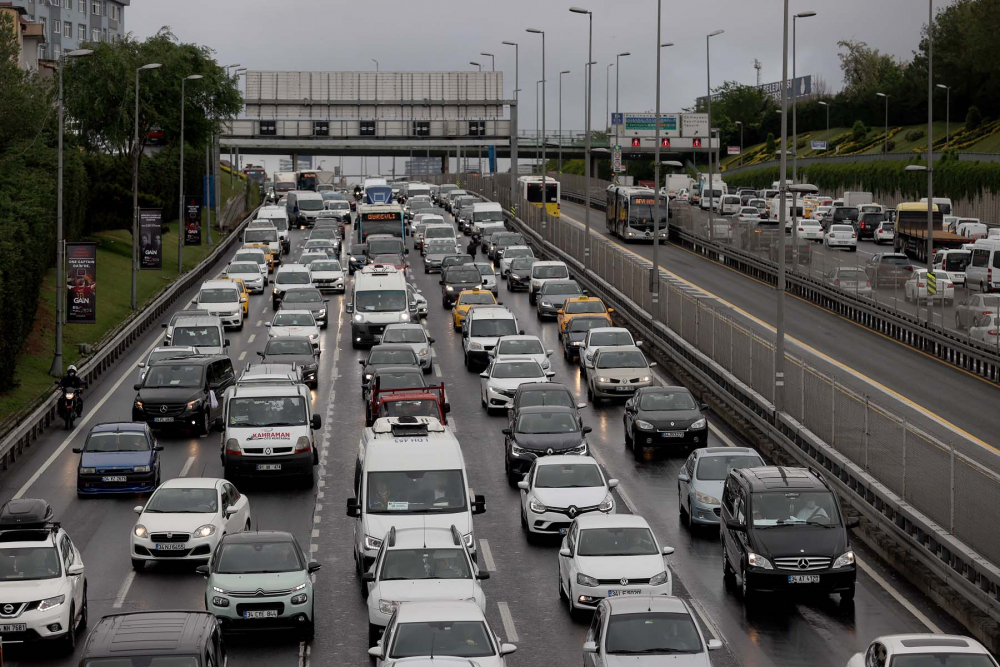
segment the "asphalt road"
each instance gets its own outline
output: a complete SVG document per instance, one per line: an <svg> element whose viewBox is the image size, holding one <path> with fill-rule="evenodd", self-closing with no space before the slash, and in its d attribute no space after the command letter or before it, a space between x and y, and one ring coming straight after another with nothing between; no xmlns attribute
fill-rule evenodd
<svg viewBox="0 0 1000 667"><path fill-rule="evenodd" d="M690 532L679 525L675 477L686 455L661 455L637 464L623 445L622 405L608 403L583 410L585 422L595 428L589 438L593 451L612 477L620 478L619 508L646 516L662 544L677 548L670 560L677 594L691 599L707 636L723 639L726 648L712 655L715 665L794 666L804 664L839 667L879 634L959 629L931 603L899 581L872 556L855 546L865 567L859 575L855 604L842 606L835 596L777 600L748 615L737 595L723 586L718 534L710 530ZM351 349L342 296L333 296L329 328L323 332L319 389L313 392L314 410L325 418L321 436L322 455L315 490L239 484L249 498L256 527L289 530L323 567L316 575L317 638L307 644L280 632L228 637L231 665L303 667L310 664L367 666L367 618L352 560L352 520L344 515L345 500L352 494L353 465L362 427L358 352ZM486 416L477 399L480 377L464 369L458 337L438 299L438 276L416 271L412 279L429 300L430 314L424 324L433 338L437 372L447 388L452 406L451 423L464 449L473 491L487 496L487 512L474 520L481 562L493 575L484 585L490 623L502 638L519 646L508 665L579 665L586 624L572 622L556 591L556 545L528 545L519 529L519 493L508 487L503 475L502 418ZM70 451L96 422L128 419L138 371L134 365L160 340L162 330L153 328L122 362L87 391L85 414L75 431L49 430L0 480L0 502L15 496L46 498L73 537L87 566L92 622L106 613L139 609L203 609L205 581L190 568L155 566L133 574L128 557L129 532L136 520L131 508L144 498L77 499L74 488L77 457ZM219 433L200 438L162 434L164 479L180 476L221 476ZM524 294L508 294L501 286L500 297L528 332L540 335L553 354L554 379L569 385L583 401L586 393L576 368L562 359L554 324L537 322ZM228 333L234 365L241 366L263 347L271 308L267 296L250 296L250 317L243 331ZM6 663L74 665L81 656L62 657L30 649L7 647ZM740 444L737 437L714 422L709 445ZM294 232L292 258L299 253L306 233ZM702 262L674 247L670 257Z"/></svg>

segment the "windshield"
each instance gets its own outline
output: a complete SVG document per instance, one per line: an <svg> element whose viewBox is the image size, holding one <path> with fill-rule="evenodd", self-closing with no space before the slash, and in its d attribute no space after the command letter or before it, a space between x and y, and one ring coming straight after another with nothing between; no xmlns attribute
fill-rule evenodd
<svg viewBox="0 0 1000 667"><path fill-rule="evenodd" d="M768 527L777 525L806 524L829 526L837 525L839 515L836 508L836 499L829 491L807 491L803 492L771 492L752 495L752 518L754 527Z"/></svg>
<svg viewBox="0 0 1000 667"><path fill-rule="evenodd" d="M579 427L576 419L571 413L561 412L532 413L522 414L518 419L516 432L526 434L558 434L579 432Z"/></svg>
<svg viewBox="0 0 1000 667"><path fill-rule="evenodd" d="M428 201L424 200L418 200L409 202L409 206L410 210L415 211L423 209L431 208L432 204Z"/></svg>
<svg viewBox="0 0 1000 667"><path fill-rule="evenodd" d="M658 553L655 541L649 529L642 527L609 527L605 528L594 528L580 531L580 536L577 556L617 556L654 555Z"/></svg>
<svg viewBox="0 0 1000 667"><path fill-rule="evenodd" d="M502 210L491 210L487 211L475 211L473 214L473 222L503 222L504 219Z"/></svg>
<svg viewBox="0 0 1000 667"><path fill-rule="evenodd" d="M494 243L499 247L519 245L524 245L524 238L519 234L505 234L499 237L494 237Z"/></svg>
<svg viewBox="0 0 1000 667"><path fill-rule="evenodd" d="M372 260L372 264L386 264L395 266L396 265L404 263L399 254L380 254L374 256Z"/></svg>
<svg viewBox="0 0 1000 667"><path fill-rule="evenodd" d="M298 201L298 208L303 211L317 211L322 210L324 205L322 198L316 199L309 198L305 199L300 198Z"/></svg>
<svg viewBox="0 0 1000 667"><path fill-rule="evenodd" d="M540 341L536 339L516 339L512 340L502 340L496 352L498 354L544 354L545 352Z"/></svg>
<svg viewBox="0 0 1000 667"><path fill-rule="evenodd" d="M513 319L505 318L503 319L474 319L471 324L470 331L470 337L493 337L517 334L516 324Z"/></svg>
<svg viewBox="0 0 1000 667"><path fill-rule="evenodd" d="M626 351L606 351L601 354L596 365L599 368L645 368L647 365L643 354L636 350L628 350Z"/></svg>
<svg viewBox="0 0 1000 667"><path fill-rule="evenodd" d="M472 579L471 570L462 550L457 548L423 548L421 549L398 549L389 550L385 553L379 580L384 581L434 579Z"/></svg>
<svg viewBox="0 0 1000 667"><path fill-rule="evenodd" d="M424 416L436 419L440 419L440 414L437 402L432 399L408 399L406 400L392 400L382 403L379 412L380 417Z"/></svg>
<svg viewBox="0 0 1000 667"><path fill-rule="evenodd" d="M148 388L177 387L187 387L192 388L202 386L202 366L198 365L168 364L168 365L158 364L150 367L147 373L143 387Z"/></svg>
<svg viewBox="0 0 1000 667"><path fill-rule="evenodd" d="M557 406L576 407L576 403L571 393L564 389L532 389L531 391L523 392L518 403L519 407L541 406L545 405L552 406Z"/></svg>
<svg viewBox="0 0 1000 667"><path fill-rule="evenodd" d="M418 370L410 371L404 371L385 371L378 373L378 385L380 389L390 389L421 388L425 386L423 378L422 372Z"/></svg>
<svg viewBox="0 0 1000 667"><path fill-rule="evenodd" d="M604 480L598 466L593 464L560 464L556 465L538 465L535 477L535 488L580 488L604 486Z"/></svg>
<svg viewBox="0 0 1000 667"><path fill-rule="evenodd" d="M311 343L307 340L291 340L279 338L268 342L265 349L266 356L277 355L313 355L313 349Z"/></svg>
<svg viewBox="0 0 1000 667"><path fill-rule="evenodd" d="M260 275L259 263L254 262L252 263L248 262L232 263L228 271L229 274L247 274Z"/></svg>
<svg viewBox="0 0 1000 667"><path fill-rule="evenodd" d="M403 243L396 239L379 239L371 240L367 241L367 251L370 256L381 255L397 255L403 253L404 249Z"/></svg>
<svg viewBox="0 0 1000 667"><path fill-rule="evenodd" d="M951 653L940 650L933 650L933 652L914 654L905 654L893 656L891 664L892 667L995 667L996 663L987 655L963 653Z"/></svg>
<svg viewBox="0 0 1000 667"><path fill-rule="evenodd" d="M54 578L60 575L59 555L53 546L38 547L6 548L0 551L0 580L7 581L34 580Z"/></svg>
<svg viewBox="0 0 1000 667"><path fill-rule="evenodd" d="M429 227L425 227L424 234L425 239L444 238L455 238L455 231L450 227Z"/></svg>
<svg viewBox="0 0 1000 667"><path fill-rule="evenodd" d="M280 284L297 285L305 285L310 284L311 280L309 273L305 271L289 271L279 273L275 279L275 282Z"/></svg>
<svg viewBox="0 0 1000 667"><path fill-rule="evenodd" d="M223 288L210 288L208 289L202 289L199 295L199 303L229 303L239 301L239 293L237 289Z"/></svg>
<svg viewBox="0 0 1000 667"><path fill-rule="evenodd" d="M327 259L327 254L311 253L305 253L300 256L298 263L307 266L311 267L311 265L314 261Z"/></svg>
<svg viewBox="0 0 1000 667"><path fill-rule="evenodd" d="M488 264L476 263L478 264L474 264L475 268L479 271L480 275L484 277L496 275L492 266Z"/></svg>
<svg viewBox="0 0 1000 667"><path fill-rule="evenodd" d="M857 220L860 214L858 208L854 207L840 207L835 210L834 217L835 220L841 220L848 219Z"/></svg>
<svg viewBox="0 0 1000 667"><path fill-rule="evenodd" d="M284 297L283 304L304 303L321 303L323 300L323 296L318 290L306 289L287 290Z"/></svg>
<svg viewBox="0 0 1000 667"><path fill-rule="evenodd" d="M194 355L195 351L181 350L175 349L175 347L171 347L164 349L156 349L152 351L147 359L146 364L148 367L152 362L164 359L181 358Z"/></svg>
<svg viewBox="0 0 1000 667"><path fill-rule="evenodd" d="M535 265L532 269L532 278L540 279L559 278L568 278L568 271L567 267L563 266L544 265L540 266Z"/></svg>
<svg viewBox="0 0 1000 667"><path fill-rule="evenodd" d="M883 264L890 264L898 266L908 266L912 263L910 259L904 255L900 254L901 255L882 255L880 262Z"/></svg>
<svg viewBox="0 0 1000 667"><path fill-rule="evenodd" d="M144 509L144 513L214 513L218 511L218 491L214 488L193 488L161 487L154 494Z"/></svg>
<svg viewBox="0 0 1000 667"><path fill-rule="evenodd" d="M253 262L257 272L260 272L260 266L266 263L266 257L263 252L257 252L251 253L241 252L234 256L234 262L241 261L249 261ZM254 271L248 271L252 273Z"/></svg>
<svg viewBox="0 0 1000 667"><path fill-rule="evenodd" d="M382 364L386 365L390 364L395 365L414 365L418 363L415 355L412 350L408 349L402 350L382 350L377 347L371 351L367 364L371 365Z"/></svg>
<svg viewBox="0 0 1000 667"><path fill-rule="evenodd" d="M143 433L118 433L109 432L105 433L95 433L88 439L85 448L89 452L131 452L148 451L150 447Z"/></svg>
<svg viewBox="0 0 1000 667"><path fill-rule="evenodd" d="M581 291L578 285L574 283L545 283L541 289L540 294L545 295L579 295Z"/></svg>
<svg viewBox="0 0 1000 667"><path fill-rule="evenodd" d="M762 460L757 456L742 454L703 456L699 462L696 471L697 480L714 481L724 481L731 470L756 467L764 465Z"/></svg>
<svg viewBox="0 0 1000 667"><path fill-rule="evenodd" d="M503 257L505 259L511 259L519 257L532 257L533 255L532 251L528 248L511 247L504 250Z"/></svg>
<svg viewBox="0 0 1000 667"><path fill-rule="evenodd" d="M244 243L262 243L277 242L277 231L274 229L252 229L246 231L244 237Z"/></svg>
<svg viewBox="0 0 1000 667"><path fill-rule="evenodd" d="M405 290L367 290L365 291L355 292L355 311L360 312L395 312L408 309Z"/></svg>
<svg viewBox="0 0 1000 667"><path fill-rule="evenodd" d="M338 239L339 235L338 230L332 227L313 229L310 235L310 241L315 240ZM307 240L307 247L312 247Z"/></svg>
<svg viewBox="0 0 1000 667"><path fill-rule="evenodd" d="M532 267L535 261L533 257L529 257L527 258L514 258L510 263L510 271L520 271Z"/></svg>
<svg viewBox="0 0 1000 667"><path fill-rule="evenodd" d="M290 426L306 424L307 418L304 400L301 396L287 397L235 398L228 403L229 425L241 427Z"/></svg>
<svg viewBox="0 0 1000 667"><path fill-rule="evenodd" d="M605 641L605 649L608 654L682 654L699 653L703 651L702 642L691 616L686 613L676 613L644 611L640 613L611 614Z"/></svg>
<svg viewBox="0 0 1000 667"><path fill-rule="evenodd" d="M540 367L536 361L510 361L495 364L491 376L493 378L501 379L522 378L534 378L541 377L543 374Z"/></svg>
<svg viewBox="0 0 1000 667"><path fill-rule="evenodd" d="M477 293L475 294L465 294L460 296L458 304L462 305L472 305L495 304L495 301L490 293L482 294Z"/></svg>
<svg viewBox="0 0 1000 667"><path fill-rule="evenodd" d="M646 393L641 396L639 403L640 410L660 411L695 410L697 406L692 395L684 390L677 392L664 392Z"/></svg>
<svg viewBox="0 0 1000 667"><path fill-rule="evenodd" d="M222 574L257 574L301 571L305 569L294 543L289 541L278 542L223 543L220 553L216 560L214 572Z"/></svg>
<svg viewBox="0 0 1000 667"><path fill-rule="evenodd" d="M632 336L627 332L622 331L620 332L598 332L591 334L589 346L629 346L633 344Z"/></svg>
<svg viewBox="0 0 1000 667"><path fill-rule="evenodd" d="M605 308L602 302L598 300L587 300L585 301L575 301L566 303L565 308L565 312L569 314L580 313L605 313Z"/></svg>
<svg viewBox="0 0 1000 667"><path fill-rule="evenodd" d="M367 500L368 510L373 513L433 513L438 512L451 513L465 510L467 506L465 484L461 470L429 470L427 471L390 471L369 473L367 492L368 496Z"/></svg>
<svg viewBox="0 0 1000 667"><path fill-rule="evenodd" d="M455 249L455 244L450 241L440 242L442 241L434 241L425 243L425 250L427 254L446 254L453 253Z"/></svg>
<svg viewBox="0 0 1000 667"><path fill-rule="evenodd" d="M383 333L382 343L424 343L426 340L426 336L422 327L411 327L409 328L388 329Z"/></svg>
<svg viewBox="0 0 1000 667"><path fill-rule="evenodd" d="M602 317L582 317L578 318L574 318L567 324L567 332L584 332L594 328L606 327L608 323L606 319Z"/></svg>
<svg viewBox="0 0 1000 667"><path fill-rule="evenodd" d="M485 625L482 621L437 621L426 622L400 623L397 628L390 653L391 658L403 658L415 656L430 656L482 657L493 656L495 652Z"/></svg>
<svg viewBox="0 0 1000 667"><path fill-rule="evenodd" d="M349 202L341 200L334 200L326 202L326 206L328 210L349 210L350 206Z"/></svg>
<svg viewBox="0 0 1000 667"><path fill-rule="evenodd" d="M481 275L478 270L473 267L466 267L462 264L461 268L447 271L445 278L445 283L473 283L480 282Z"/></svg>
<svg viewBox="0 0 1000 667"><path fill-rule="evenodd" d="M310 269L315 272L326 271L334 271L332 272L342 271L342 266L338 260L318 260L310 263Z"/></svg>

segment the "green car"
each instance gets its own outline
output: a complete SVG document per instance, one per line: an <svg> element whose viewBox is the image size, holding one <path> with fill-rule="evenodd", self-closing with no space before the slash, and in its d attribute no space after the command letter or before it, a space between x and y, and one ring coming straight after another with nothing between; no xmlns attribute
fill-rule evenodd
<svg viewBox="0 0 1000 667"><path fill-rule="evenodd" d="M217 617L225 630L271 628L289 628L299 631L304 638L311 639L314 633L314 610L313 587L310 574L320 569L319 563L308 560L298 543L290 533L278 531L254 531L228 534L220 541L209 564L196 569L207 577L206 609Z"/></svg>

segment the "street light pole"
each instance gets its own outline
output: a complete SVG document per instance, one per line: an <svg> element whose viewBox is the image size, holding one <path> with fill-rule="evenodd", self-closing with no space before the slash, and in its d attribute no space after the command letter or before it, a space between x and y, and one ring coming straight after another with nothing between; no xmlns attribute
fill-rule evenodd
<svg viewBox="0 0 1000 667"><path fill-rule="evenodd" d="M713 219L714 191L714 183L712 163L712 102L710 68L710 38L724 33L724 30L717 30L706 35L706 57L707 107L709 132L708 143L709 195L709 236L710 240L714 240L714 223Z"/></svg>
<svg viewBox="0 0 1000 667"><path fill-rule="evenodd" d="M819 101L818 104L824 106L826 109L826 151L829 151L830 147L829 142L829 129L830 125L829 116L830 111L829 110L830 106L827 102L823 101Z"/></svg>
<svg viewBox="0 0 1000 667"><path fill-rule="evenodd" d="M541 96L540 92L542 81L537 79L536 84L536 117L535 132L536 136L535 155L536 166L539 162L540 150L540 139L541 135L540 124L540 101Z"/></svg>
<svg viewBox="0 0 1000 667"><path fill-rule="evenodd" d="M934 88L933 79L933 0L928 0L928 27L927 31L928 41L928 137L927 164L928 201L927 212L927 272L933 272L933 210L934 204L933 181L933 92ZM928 306L928 321L930 321L930 310Z"/></svg>
<svg viewBox="0 0 1000 667"><path fill-rule="evenodd" d="M793 101L793 127L792 131L793 137L793 167L792 178L794 182L797 182L797 153L798 149L797 144L797 100L799 93L796 87L797 82L796 75L796 31L797 19L816 16L816 11L804 11L793 16L792 47L792 71ZM797 220L795 225L797 228Z"/></svg>
<svg viewBox="0 0 1000 667"><path fill-rule="evenodd" d="M378 59L372 58L370 59L375 63L376 67L375 94L375 105L374 109L376 128L376 136L378 136L378 83L380 67ZM380 154L377 157L377 171L380 176L381 174L380 159ZM293 171L297 169L297 166L293 166Z"/></svg>
<svg viewBox="0 0 1000 667"><path fill-rule="evenodd" d="M779 185L779 227L778 235L781 241L779 245L777 295L777 321L774 363L774 405L776 414L784 408L784 339L785 333L784 312L786 271L784 230L786 221L786 194L788 190L787 175L787 119L788 91L787 87L788 69L788 23L789 11L788 0L784 0L783 29L782 77L781 96L782 109L781 120L781 151Z"/></svg>
<svg viewBox="0 0 1000 667"><path fill-rule="evenodd" d="M559 93L558 116L558 173L562 175L562 93L562 75L571 73L569 70L564 70L559 72Z"/></svg>
<svg viewBox="0 0 1000 667"><path fill-rule="evenodd" d="M605 116L606 124L606 131L610 133L610 122L609 99L610 68L616 65L613 63L609 63L606 67L606 112Z"/></svg>
<svg viewBox="0 0 1000 667"><path fill-rule="evenodd" d="M584 167L585 185L585 212L584 268L589 270L590 250L590 238L591 232L590 228L591 180L591 135L592 119L591 115L592 91L592 37L593 15L592 11L577 7L571 7L569 12L587 15L589 27L588 32L588 62L586 70L585 89L586 98L585 111L585 163Z"/></svg>
<svg viewBox="0 0 1000 667"><path fill-rule="evenodd" d="M620 114L619 100L620 88L620 58L624 56L626 57L630 55L630 52L623 52L616 55L616 115ZM615 125L615 140L614 144L615 146L619 145L618 125ZM617 174L615 174L615 180L617 183Z"/></svg>
<svg viewBox="0 0 1000 667"><path fill-rule="evenodd" d="M952 87L942 84L936 84L936 88L946 89L946 148L950 148L950 88Z"/></svg>
<svg viewBox="0 0 1000 667"><path fill-rule="evenodd" d="M673 44L661 44L662 12L662 0L657 0L656 60L655 108L654 121L655 140L654 147L654 180L653 237L652 267L650 274L651 307L650 311L651 321L655 322L658 313L659 279L658 248L660 244L659 232L660 226L660 160L661 156L660 143L661 83L661 52L663 48Z"/></svg>
<svg viewBox="0 0 1000 667"><path fill-rule="evenodd" d="M184 138L185 116L185 83L189 80L198 80L204 77L198 74L194 74L182 78L181 101L180 144L179 175L179 202L178 225L178 277L183 272L183 249L185 230L184 181Z"/></svg>
<svg viewBox="0 0 1000 667"><path fill-rule="evenodd" d="M150 63L137 68L135 72L135 101L133 147L134 158L133 171L133 214L131 292L131 309L138 310L137 291L138 253L139 246L138 241L139 236L138 221L138 174L140 153L139 148L139 83L140 71L157 69L163 66L159 63Z"/></svg>
<svg viewBox="0 0 1000 667"><path fill-rule="evenodd" d="M885 120L884 155L888 156L887 155L888 151L888 129L888 107L889 95L881 92L876 93L877 96L885 98Z"/></svg>
<svg viewBox="0 0 1000 667"><path fill-rule="evenodd" d="M735 124L740 127L740 158L739 163L742 167L742 162L743 156L742 158L743 144L743 125L742 121L735 121Z"/></svg>
<svg viewBox="0 0 1000 667"><path fill-rule="evenodd" d="M542 186L541 190L542 196L542 229L544 234L547 223L547 205L548 201L546 179L546 158L545 141L544 137L545 133L545 87L546 81L545 58L545 32L538 29L530 28L525 31L534 34L540 34L542 39L542 77L541 81L542 101L541 108L542 112L541 119L542 141L541 151L542 157Z"/></svg>
<svg viewBox="0 0 1000 667"><path fill-rule="evenodd" d="M481 52L480 55L482 56L486 56L491 58L491 71L495 72L495 58L494 54L485 52Z"/></svg>
<svg viewBox="0 0 1000 667"><path fill-rule="evenodd" d="M519 97L519 64L518 43L511 41L503 41L502 45L514 46L515 50L515 87L514 91L515 105L512 115L512 135L515 143L511 147L511 164L509 184L510 190L510 205L515 215L517 211L517 180L519 170L517 148L517 120L520 116Z"/></svg>

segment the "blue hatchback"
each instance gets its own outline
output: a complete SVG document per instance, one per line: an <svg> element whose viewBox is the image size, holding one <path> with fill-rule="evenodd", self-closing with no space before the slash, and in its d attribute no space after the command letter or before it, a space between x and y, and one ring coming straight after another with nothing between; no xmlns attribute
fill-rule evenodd
<svg viewBox="0 0 1000 667"><path fill-rule="evenodd" d="M159 453L164 448L158 445L148 424L133 422L112 422L95 425L88 435L84 446L72 450L81 455L78 466L77 483L77 496L84 495L151 492L160 484L160 470Z"/></svg>

